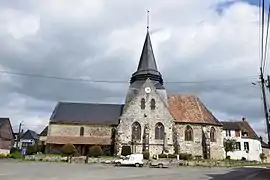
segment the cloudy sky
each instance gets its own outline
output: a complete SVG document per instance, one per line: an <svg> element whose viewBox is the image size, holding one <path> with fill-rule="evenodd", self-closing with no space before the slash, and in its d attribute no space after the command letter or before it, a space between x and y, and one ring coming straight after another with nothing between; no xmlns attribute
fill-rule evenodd
<svg viewBox="0 0 270 180"><path fill-rule="evenodd" d="M0 94L0 115L11 117L14 130L18 129L19 122L23 121L25 129L33 129L39 131L46 125L55 105L59 101L92 102L122 103L126 93L130 76L136 70L146 32L146 9L150 10L151 14L150 21L151 36L158 67L167 83L165 85L169 93L197 94L211 111L221 120L240 119L245 116L252 124L260 136L265 136L265 128L260 89L259 85L255 86L250 83L258 81L259 63L259 8L255 0L246 1L234 0L191 0L187 1L171 0L57 0L18 0L14 1L0 0ZM11 74L7 72L66 78L85 79L90 81L80 81ZM90 80L120 81L123 83L97 83Z"/></svg>

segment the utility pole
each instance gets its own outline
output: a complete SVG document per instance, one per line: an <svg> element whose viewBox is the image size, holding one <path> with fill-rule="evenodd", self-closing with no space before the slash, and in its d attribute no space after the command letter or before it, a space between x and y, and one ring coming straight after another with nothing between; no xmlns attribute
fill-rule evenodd
<svg viewBox="0 0 270 180"><path fill-rule="evenodd" d="M19 130L18 131L16 145L16 149L18 149L18 144L20 140L21 131L22 123L20 123L19 126Z"/></svg>
<svg viewBox="0 0 270 180"><path fill-rule="evenodd" d="M270 132L269 121L269 117L267 104L266 100L265 87L265 80L263 76L262 66L260 69L260 74L261 86L262 90L263 102L265 115L267 130L268 140L268 144L270 147Z"/></svg>

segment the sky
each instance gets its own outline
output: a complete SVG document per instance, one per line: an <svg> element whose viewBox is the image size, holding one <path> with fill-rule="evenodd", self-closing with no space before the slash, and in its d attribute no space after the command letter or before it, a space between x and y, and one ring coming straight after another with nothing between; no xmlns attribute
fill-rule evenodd
<svg viewBox="0 0 270 180"><path fill-rule="evenodd" d="M93 103L123 103L132 73L136 70L140 56L146 32L146 9L150 10L150 26L151 38L158 67L163 76L168 93L175 94L196 94L219 120L240 120L244 117L249 121L259 135L266 137L260 86L251 84L259 80L259 7L255 0L192 0L188 1L170 0L78 0L0 0L0 95L0 117L11 117L13 129L16 131L20 122L23 122L23 128L40 131L47 125L52 112L58 101ZM65 79L46 78L6 73L8 72L65 78ZM93 82L93 80L122 81L118 83ZM66 80L71 79L84 79L88 81Z"/></svg>

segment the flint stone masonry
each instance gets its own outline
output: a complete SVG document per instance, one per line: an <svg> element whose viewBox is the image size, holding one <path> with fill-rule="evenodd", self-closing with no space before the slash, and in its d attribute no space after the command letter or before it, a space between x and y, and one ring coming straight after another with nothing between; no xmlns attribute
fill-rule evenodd
<svg viewBox="0 0 270 180"><path fill-rule="evenodd" d="M79 137L80 135L80 128L83 127L84 127L84 137L97 136L111 136L112 134L112 128L111 126L107 126L101 125L103 126L87 125L89 126L83 125L75 125L51 124L49 127L48 132L48 136L68 136Z"/></svg>
<svg viewBox="0 0 270 180"><path fill-rule="evenodd" d="M193 155L194 156L203 156L202 136L203 136L202 130L203 126L198 124L181 124L177 123L175 126L175 133L177 137L176 137L179 144L178 146L179 148L179 152L177 153L188 153ZM222 134L222 128L219 126L214 126L209 125L205 126L207 132L210 133L210 132L211 127L214 127L216 131L215 138L216 136L216 141L214 142L210 142L210 158L213 159L223 159L224 157L223 143ZM185 133L186 127L189 125L193 130L193 141L185 141ZM210 134L209 133L209 138L210 136Z"/></svg>
<svg viewBox="0 0 270 180"><path fill-rule="evenodd" d="M166 135L168 147L167 147L170 153L174 153L173 142L173 126L174 124L173 119L165 103L161 98L153 85L150 80L144 84L130 102L125 105L123 114L120 119L120 123L118 127L119 142L120 146L118 150L118 154L121 153L121 146L126 144L130 144L131 140L132 130L132 124L137 121L141 126L141 140L136 142L140 144L136 149L138 153L142 152L143 133L144 131L145 125L149 124L149 150L150 154L158 154L162 153L163 147L163 140L155 140L155 125L159 122L163 124ZM150 103L153 98L155 101L155 109L151 111ZM145 109L141 109L141 99L144 98L146 102ZM145 93L145 87L151 87L151 93Z"/></svg>

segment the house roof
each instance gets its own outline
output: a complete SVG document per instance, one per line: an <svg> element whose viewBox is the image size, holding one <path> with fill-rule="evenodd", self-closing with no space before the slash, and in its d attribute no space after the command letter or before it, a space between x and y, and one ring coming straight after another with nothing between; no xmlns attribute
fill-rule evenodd
<svg viewBox="0 0 270 180"><path fill-rule="evenodd" d="M217 125L221 125L221 124L215 117L205 106L196 95L170 95L169 94L168 99L169 110L176 122L191 123L200 123Z"/></svg>
<svg viewBox="0 0 270 180"><path fill-rule="evenodd" d="M270 148L270 144L269 146L266 142L262 141L261 142L262 148Z"/></svg>
<svg viewBox="0 0 270 180"><path fill-rule="evenodd" d="M69 143L74 144L89 144L95 145L93 144L106 145L110 145L112 141L110 136L101 137L99 136L81 137L75 137L67 136L69 137L61 136L48 136L46 142L48 144L65 144Z"/></svg>
<svg viewBox="0 0 270 180"><path fill-rule="evenodd" d="M241 130L240 125L239 127L238 123L233 122L229 121L224 121L220 122L223 124L223 129L226 130Z"/></svg>
<svg viewBox="0 0 270 180"><path fill-rule="evenodd" d="M38 135L35 131L31 130L28 130L22 135L21 139L37 139L35 140L39 139Z"/></svg>
<svg viewBox="0 0 270 180"><path fill-rule="evenodd" d="M8 118L0 118L0 127L7 123L10 123L10 119Z"/></svg>
<svg viewBox="0 0 270 180"><path fill-rule="evenodd" d="M81 103L59 102L54 111L50 119L50 123L54 123L81 124L96 124L101 125L99 124L108 125L114 125L118 124L119 117L121 116L123 108L124 105L120 104L99 104Z"/></svg>
<svg viewBox="0 0 270 180"><path fill-rule="evenodd" d="M9 118L0 118L0 137L4 139L12 139L14 138L13 133L13 131L10 120ZM7 131L5 128L7 127L8 126L9 127L10 127L10 131ZM6 125L8 125L6 127L5 125ZM10 132L12 133L9 133Z"/></svg>
<svg viewBox="0 0 270 180"><path fill-rule="evenodd" d="M222 121L223 127L223 129L228 130L241 130L243 132L247 132L247 136L242 136L242 138L259 139L260 139L254 130L250 125L248 121L247 120L243 120L241 121Z"/></svg>
<svg viewBox="0 0 270 180"><path fill-rule="evenodd" d="M48 126L46 126L40 134L40 136L47 136L48 128Z"/></svg>

